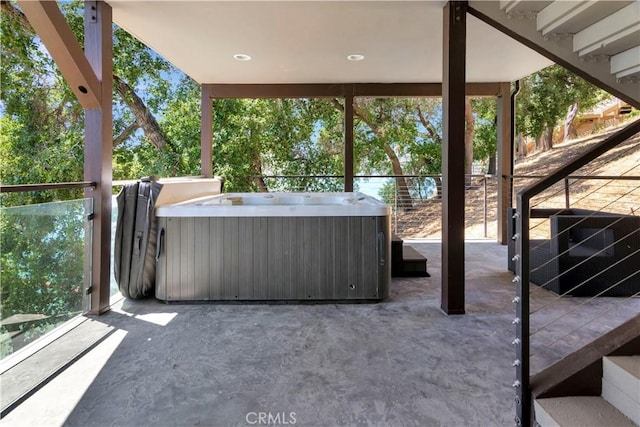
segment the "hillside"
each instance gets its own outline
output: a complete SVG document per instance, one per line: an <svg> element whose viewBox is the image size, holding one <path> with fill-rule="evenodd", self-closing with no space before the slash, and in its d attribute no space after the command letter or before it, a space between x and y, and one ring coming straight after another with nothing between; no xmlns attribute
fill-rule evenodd
<svg viewBox="0 0 640 427"><path fill-rule="evenodd" d="M570 194L572 206L625 213L638 214L640 210L640 181L582 180L571 181L571 190ZM597 135L576 139L557 145L550 151L532 154L527 157L516 161L514 187L516 192L537 180L537 178L523 178L527 176L536 176L547 175L615 132L619 128L611 128ZM485 234L484 179L476 179L466 193L466 238L496 238L496 179L487 179L486 208L486 236ZM594 175L603 176L640 176L640 135L637 135L592 163L572 174L578 176ZM409 212L399 213L397 220L397 232L405 238L428 238L439 239L441 235L441 203L435 199L424 202ZM565 202L564 187L562 183L532 201L543 207L563 207Z"/></svg>

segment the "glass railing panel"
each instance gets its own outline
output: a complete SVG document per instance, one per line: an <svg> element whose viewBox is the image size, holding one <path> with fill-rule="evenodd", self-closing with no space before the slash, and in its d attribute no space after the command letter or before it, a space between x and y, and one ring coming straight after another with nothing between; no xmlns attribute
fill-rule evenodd
<svg viewBox="0 0 640 427"><path fill-rule="evenodd" d="M91 261L92 223L89 218L93 210L91 198L76 200L0 208L0 236L1 240L0 265L0 358L4 358L44 335L63 323L87 310L90 302L85 290L90 282Z"/></svg>
<svg viewBox="0 0 640 427"><path fill-rule="evenodd" d="M110 300L111 304L113 304L123 298L119 291L118 285L115 279L114 268L115 240L116 224L117 226L118 209L115 194L112 198L111 232L111 246L110 253L111 258L110 267Z"/></svg>

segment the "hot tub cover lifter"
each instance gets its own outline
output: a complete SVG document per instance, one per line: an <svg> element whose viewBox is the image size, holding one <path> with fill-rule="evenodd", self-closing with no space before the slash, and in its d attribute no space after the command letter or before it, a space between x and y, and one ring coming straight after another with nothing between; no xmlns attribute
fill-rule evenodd
<svg viewBox="0 0 640 427"><path fill-rule="evenodd" d="M154 177L144 178L139 182L125 185L117 197L118 214L116 229L114 255L114 267L115 279L121 292L124 297L134 299L142 298L152 293L155 283L155 274L156 264L155 260L156 244L156 221L153 209L163 184L156 182Z"/></svg>

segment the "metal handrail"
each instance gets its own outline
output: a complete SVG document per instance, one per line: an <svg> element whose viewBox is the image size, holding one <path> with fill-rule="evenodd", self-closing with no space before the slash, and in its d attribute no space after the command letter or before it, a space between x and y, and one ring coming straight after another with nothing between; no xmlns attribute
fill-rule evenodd
<svg viewBox="0 0 640 427"><path fill-rule="evenodd" d="M444 176L441 174L408 174L406 175L355 175L354 178L403 178L401 177L408 178L438 178ZM466 177L477 178L494 178L498 175L491 174L465 174Z"/></svg>
<svg viewBox="0 0 640 427"><path fill-rule="evenodd" d="M290 175L252 175L247 178L270 178L274 179L293 178L344 178L344 175L313 175L295 174Z"/></svg>
<svg viewBox="0 0 640 427"><path fill-rule="evenodd" d="M24 192L37 191L58 190L67 189L90 188L95 188L97 183L90 181L82 181L80 182L50 183L30 184L8 185L0 185L0 193L9 193Z"/></svg>
<svg viewBox="0 0 640 427"><path fill-rule="evenodd" d="M354 175L353 178L356 179L385 178L435 178L442 177L442 174L417 174L395 175L392 174L388 175ZM272 178L276 179L291 178L344 178L344 175L252 175L247 178ZM494 178L498 175L490 174L466 174L464 175L472 178Z"/></svg>
<svg viewBox="0 0 640 427"><path fill-rule="evenodd" d="M582 175L568 175L563 179L578 179L601 180L639 180L640 176L625 175L623 176L612 176L600 175L596 176ZM539 179L547 177L543 175L503 175L504 178L523 179Z"/></svg>
<svg viewBox="0 0 640 427"><path fill-rule="evenodd" d="M516 233L513 238L516 242L516 275L513 281L517 283L514 301L516 305L516 316L513 322L516 326L516 338L513 343L516 347L516 359L513 364L516 368L516 380L513 385L516 390L516 424L530 426L531 422L530 363L530 300L529 296L530 266L529 257L530 253L529 242L529 235L531 199L569 176L576 171L640 132L640 119L626 126L575 159L552 172L551 174L530 185L517 194L516 217Z"/></svg>

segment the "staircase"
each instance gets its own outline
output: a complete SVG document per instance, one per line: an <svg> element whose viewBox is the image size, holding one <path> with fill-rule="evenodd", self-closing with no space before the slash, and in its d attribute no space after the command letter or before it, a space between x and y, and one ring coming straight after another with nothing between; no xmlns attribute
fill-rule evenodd
<svg viewBox="0 0 640 427"><path fill-rule="evenodd" d="M427 271L427 258L426 258L413 248L404 244L403 240L393 233L392 240L391 260L392 272L392 277L430 277Z"/></svg>
<svg viewBox="0 0 640 427"><path fill-rule="evenodd" d="M500 1L469 1L470 13L559 64L606 90L610 93L638 108L640 104L640 2L632 0L618 1L558 0L554 1L502 0Z"/></svg>
<svg viewBox="0 0 640 427"><path fill-rule="evenodd" d="M478 19L636 108L640 108L640 0L613 1L599 0L469 0L468 4L469 20ZM604 338L608 352L596 347L598 354L591 363L599 369L598 375L581 374L581 380L596 381L597 389L585 394L566 383L562 393L547 396L535 393L530 368L530 332L531 310L529 297L530 267L529 247L530 239L531 200L579 169L638 133L638 123L631 123L620 132L604 141L595 149L584 153L551 174L521 191L517 196L517 252L514 257L516 296L513 300L516 313L513 323L516 327L516 357L513 363L516 371L516 380L513 384L516 411L515 424L529 426L536 420L540 425L603 426L640 424L640 405L637 398L640 387L638 359L599 358L614 351L618 342L614 339ZM554 381L566 373L554 371L551 366L540 373L540 378L546 377ZM639 340L637 327L631 332ZM585 324L596 319L584 319ZM537 398L531 405L532 395ZM535 415L530 412L535 408Z"/></svg>
<svg viewBox="0 0 640 427"><path fill-rule="evenodd" d="M640 425L640 355L635 356L609 356L602 359L603 374L601 388L601 396L573 396L537 399L534 402L536 422L542 427L555 426L559 427L570 426L636 426Z"/></svg>

